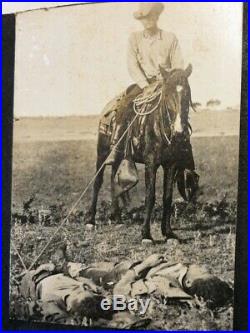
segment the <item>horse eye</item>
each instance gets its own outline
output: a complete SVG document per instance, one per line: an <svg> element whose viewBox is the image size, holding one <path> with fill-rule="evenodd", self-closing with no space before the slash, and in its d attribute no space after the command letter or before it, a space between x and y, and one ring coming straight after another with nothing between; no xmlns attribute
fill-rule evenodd
<svg viewBox="0 0 250 333"><path fill-rule="evenodd" d="M176 90L179 94L183 89L183 86L179 85L176 86Z"/></svg>

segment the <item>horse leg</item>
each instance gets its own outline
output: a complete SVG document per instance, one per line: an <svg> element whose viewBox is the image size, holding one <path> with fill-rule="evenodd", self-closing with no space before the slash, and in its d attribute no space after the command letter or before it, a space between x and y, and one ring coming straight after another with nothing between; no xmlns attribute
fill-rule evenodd
<svg viewBox="0 0 250 333"><path fill-rule="evenodd" d="M163 202L163 211L161 227L162 234L166 239L175 238L173 239L178 239L178 238L173 232L171 226L171 219L172 201L173 193L174 179L176 170L175 166L173 166L169 168L164 167L164 181Z"/></svg>
<svg viewBox="0 0 250 333"><path fill-rule="evenodd" d="M148 240L153 241L150 231L150 225L151 215L154 207L155 201L155 189L156 175L157 169L158 167L154 165L145 165L145 182L146 190L145 205L146 213L144 222L142 230L142 238L143 242Z"/></svg>
<svg viewBox="0 0 250 333"><path fill-rule="evenodd" d="M92 197L91 204L90 208L86 214L85 219L85 223L90 227L94 225L95 225L95 221L96 209L98 197L99 192L103 183L103 178L105 167L105 165L104 165L97 176L94 182L93 189L93 193ZM98 157L96 165L96 171L98 171L104 163L106 156L100 156L102 157Z"/></svg>
<svg viewBox="0 0 250 333"><path fill-rule="evenodd" d="M114 181L116 173L120 164L120 161L116 161L112 166L111 177L111 217L110 215L111 220L117 222L115 223L119 223L121 220L121 214L119 204L119 199L115 194L115 181Z"/></svg>

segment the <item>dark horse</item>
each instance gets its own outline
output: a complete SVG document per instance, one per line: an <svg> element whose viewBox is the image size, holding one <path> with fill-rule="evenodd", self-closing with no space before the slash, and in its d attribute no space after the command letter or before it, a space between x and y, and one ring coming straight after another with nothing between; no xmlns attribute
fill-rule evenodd
<svg viewBox="0 0 250 333"><path fill-rule="evenodd" d="M183 177L185 169L192 169L192 151L190 143L190 126L188 120L189 109L192 104L191 99L191 94L188 79L192 72L192 67L190 64L185 70L177 69L167 72L162 68L160 68L162 77L161 98L158 109L146 116L146 121L144 127L144 133L140 139L139 148L134 147L133 158L134 163L141 163L145 165L145 183L146 187L145 210L145 218L142 229L142 239L145 241L152 241L150 230L150 221L152 212L155 202L155 192L156 174L159 167L162 166L164 173L164 179L163 210L161 226L162 235L167 239L172 238L177 238L173 232L170 225L172 199L174 183L177 182L178 188L183 197L185 198L185 194L183 190ZM86 216L86 223L94 226L95 222L96 207L99 191L103 182L103 176L105 167L103 167L95 180L91 206ZM99 132L97 151L97 162L96 167L98 171L103 164L110 153L110 138ZM111 215L113 219L119 220L120 216L119 202L114 192L114 182L115 176L123 157L122 155L112 167L111 184L111 192L112 202ZM132 131L137 129L138 121L132 125Z"/></svg>

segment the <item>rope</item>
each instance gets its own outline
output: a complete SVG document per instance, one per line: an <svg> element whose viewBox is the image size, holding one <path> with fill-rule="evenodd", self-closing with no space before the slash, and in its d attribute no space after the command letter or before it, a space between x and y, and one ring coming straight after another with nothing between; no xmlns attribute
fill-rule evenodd
<svg viewBox="0 0 250 333"><path fill-rule="evenodd" d="M133 106L134 112L135 112L137 116L143 116L152 114L159 106L161 102L162 96L162 92L160 91L161 92L156 92L158 93L154 95L154 99L150 96L149 98L145 98L144 100L140 99L139 100L135 100ZM146 110L147 108L147 104L148 104L156 99L158 96L159 98L157 104L151 109L147 112L143 110ZM141 105L140 109L138 112L137 108Z"/></svg>
<svg viewBox="0 0 250 333"><path fill-rule="evenodd" d="M17 249L13 241L11 241L11 245L16 253L25 271L27 271L27 268L21 256L19 251Z"/></svg>
<svg viewBox="0 0 250 333"><path fill-rule="evenodd" d="M160 87L155 93L150 96L143 98L143 94L140 95L135 99L133 107L134 107L134 112L139 116L144 116L149 115L155 111L159 106L162 101L162 97L163 95L162 90ZM156 100L157 97L159 97L157 104L152 108L148 111L146 111L149 103ZM164 137L168 144L169 145L171 144L171 140L168 137L164 129L162 127L162 133ZM172 124L167 105L165 105L167 112L168 119L170 126L171 129L172 125ZM137 108L141 108L138 112ZM161 116L162 114L162 107L161 109ZM166 101L164 101L164 104L166 104Z"/></svg>
<svg viewBox="0 0 250 333"><path fill-rule="evenodd" d="M152 101L156 99L156 97L158 97L162 92L160 88L159 90L154 93L150 96L142 97L143 95L143 93L136 97L134 101L134 103L138 105L151 102Z"/></svg>
<svg viewBox="0 0 250 333"><path fill-rule="evenodd" d="M114 146L112 150L101 166L96 172L89 182L86 187L82 192L78 199L73 205L69 211L67 215L62 221L48 241L46 245L44 247L36 257L31 264L28 269L26 267L19 252L15 246L13 241L11 241L12 245L16 252L26 272L31 270L43 254L46 249L47 249L54 238L58 233L61 229L68 219L80 202L92 184L103 168L106 164L107 159L109 158L111 154L117 147L123 139L135 121L138 117L138 115L135 115L135 116L132 120L127 128L122 135L118 141Z"/></svg>
<svg viewBox="0 0 250 333"><path fill-rule="evenodd" d="M35 258L31 264L27 270L27 268L19 252L15 246L13 240L11 241L12 245L20 260L25 271L26 272L31 270L49 246L54 238L56 236L80 202L96 178L102 170L106 164L106 162L110 156L112 152L116 150L116 149L123 139L135 121L139 116L143 116L148 115L154 112L159 106L161 101L162 96L162 92L160 88L160 90L156 92L150 96L143 98L141 93L134 101L134 111L136 114L125 131L124 132L118 141L114 146L112 150L108 156L100 167L96 172L89 182L86 187L82 192L78 199L73 205L69 211L67 215L62 221L48 241L47 243L40 252ZM157 104L151 110L147 112L140 112L135 108L141 106L141 110L144 109L146 110L148 104L156 99L158 96L159 98ZM20 276L24 275L22 273Z"/></svg>

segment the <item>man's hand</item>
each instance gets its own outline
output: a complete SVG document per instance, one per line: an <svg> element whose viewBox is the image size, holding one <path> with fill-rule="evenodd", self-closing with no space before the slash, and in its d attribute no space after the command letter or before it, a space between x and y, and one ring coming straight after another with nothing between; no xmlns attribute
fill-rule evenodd
<svg viewBox="0 0 250 333"><path fill-rule="evenodd" d="M43 264L38 267L34 273L33 278L34 281L38 275L42 272L53 272L55 269L55 265L52 263L46 263L48 264Z"/></svg>
<svg viewBox="0 0 250 333"><path fill-rule="evenodd" d="M138 265L133 268L137 275L138 277L142 271L148 268L150 268L154 267L158 265L164 261L164 256L161 254L153 254L146 258L142 263Z"/></svg>
<svg viewBox="0 0 250 333"><path fill-rule="evenodd" d="M164 256L161 254L154 254L152 255L151 255L145 259L142 263L142 266L143 264L145 268L148 268L153 267L163 262L164 260Z"/></svg>

